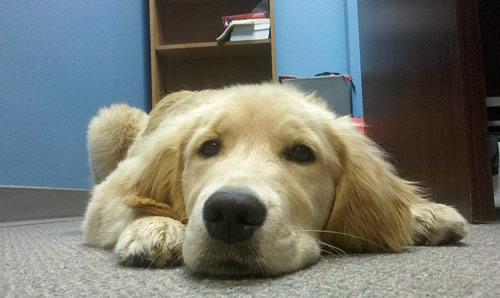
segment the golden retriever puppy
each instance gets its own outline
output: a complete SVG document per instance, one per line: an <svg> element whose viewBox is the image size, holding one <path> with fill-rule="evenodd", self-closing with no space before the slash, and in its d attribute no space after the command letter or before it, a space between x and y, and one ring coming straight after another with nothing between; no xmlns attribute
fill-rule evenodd
<svg viewBox="0 0 500 298"><path fill-rule="evenodd" d="M85 239L90 245L114 249L121 262L128 265L168 266L182 261L191 272L217 275L276 275L298 270L317 261L322 251L328 249L356 252L398 252L411 245L439 245L461 240L466 234L467 222L454 208L428 201L416 185L399 177L376 145L361 133L349 117L338 117L319 99L288 86L265 84L233 86L223 89L194 92L184 91L166 96L148 115L125 105L116 105L102 110L90 123L88 134L88 146L95 187L86 212L83 228Z"/></svg>

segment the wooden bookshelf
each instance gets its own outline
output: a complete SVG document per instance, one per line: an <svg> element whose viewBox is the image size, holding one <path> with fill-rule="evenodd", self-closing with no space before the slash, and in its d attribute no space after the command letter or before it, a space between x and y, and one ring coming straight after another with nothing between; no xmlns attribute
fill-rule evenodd
<svg viewBox="0 0 500 298"><path fill-rule="evenodd" d="M270 7L271 29L270 39L253 41L229 42L215 42L216 37L223 31L222 16L249 12L261 1L252 0L150 0L151 69L152 95L153 106L168 93L186 89L195 90L215 88L237 83L254 83L276 79L274 46L273 1L269 1Z"/></svg>

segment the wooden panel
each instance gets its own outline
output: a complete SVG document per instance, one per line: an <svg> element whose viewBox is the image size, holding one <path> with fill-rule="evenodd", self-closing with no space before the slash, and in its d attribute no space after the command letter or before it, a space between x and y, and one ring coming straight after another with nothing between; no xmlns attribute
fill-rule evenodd
<svg viewBox="0 0 500 298"><path fill-rule="evenodd" d="M159 75L156 52L155 49L160 43L160 34L161 36L160 28L158 24L158 17L157 13L156 0L149 0L150 16L150 46L151 68L151 77L152 99L152 107L159 101L163 87L160 82Z"/></svg>
<svg viewBox="0 0 500 298"><path fill-rule="evenodd" d="M157 53L161 55L167 56L172 59L196 59L212 57L228 57L264 55L269 55L271 47L271 42L268 38L267 40L255 40L249 41L227 42L222 43L214 42L191 43L187 44L163 45L157 47Z"/></svg>
<svg viewBox="0 0 500 298"><path fill-rule="evenodd" d="M360 42L365 120L368 126L367 133L393 156L396 165L403 177L422 182L423 186L429 189L436 201L456 206L467 219L475 221L488 220L494 218L490 167L488 161L486 110L483 91L482 67L477 58L479 52L473 52L478 46L477 8L474 1L462 1L457 7L455 1L443 1L425 0L418 1L402 0L360 0L358 4L360 27Z"/></svg>
<svg viewBox="0 0 500 298"><path fill-rule="evenodd" d="M269 0L270 9L271 27L271 45L272 65L272 81L276 81L278 77L276 68L276 64L275 37L274 15L274 4L273 0Z"/></svg>
<svg viewBox="0 0 500 298"><path fill-rule="evenodd" d="M166 94L181 90L198 90L223 87L231 84L242 83L256 83L270 80L272 71L271 66L271 58L269 54L264 56L230 57L225 57L189 60L170 59L165 57L160 56L160 74L162 78L166 80L165 88L162 93Z"/></svg>
<svg viewBox="0 0 500 298"><path fill-rule="evenodd" d="M464 103L464 119L466 131L466 148L468 157L469 177L471 184L470 194L471 198L472 219L476 221L495 220L495 212L491 171L491 162L489 148L485 84L483 61L481 42L478 0L460 1L456 1L458 39L459 45L459 56L461 75L462 98Z"/></svg>

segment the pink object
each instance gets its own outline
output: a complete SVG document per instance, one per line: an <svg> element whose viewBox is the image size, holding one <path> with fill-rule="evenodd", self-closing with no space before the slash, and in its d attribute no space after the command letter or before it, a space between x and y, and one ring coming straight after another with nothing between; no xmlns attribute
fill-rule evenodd
<svg viewBox="0 0 500 298"><path fill-rule="evenodd" d="M358 123L359 125L358 127L360 131L364 134L365 134L364 125L364 118L358 117L354 117L352 118L354 122Z"/></svg>

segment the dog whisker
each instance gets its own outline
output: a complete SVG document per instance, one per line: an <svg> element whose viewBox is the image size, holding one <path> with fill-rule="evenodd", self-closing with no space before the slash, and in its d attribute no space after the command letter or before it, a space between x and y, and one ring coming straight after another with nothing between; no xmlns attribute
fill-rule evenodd
<svg viewBox="0 0 500 298"><path fill-rule="evenodd" d="M146 270L150 270L151 267L158 258L159 256L165 252L165 248L163 248L152 260Z"/></svg>
<svg viewBox="0 0 500 298"><path fill-rule="evenodd" d="M365 241L383 250L388 253L390 253L390 251L386 248L374 242L362 237L346 233L334 231L316 230L298 230L296 231L309 232L327 233L341 235L351 237Z"/></svg>
<svg viewBox="0 0 500 298"><path fill-rule="evenodd" d="M329 248L338 254L336 255L339 256L348 256L348 254L343 250L336 246L329 244L328 244L323 241L316 239L314 240L321 246L325 246ZM326 250L321 250L324 251Z"/></svg>
<svg viewBox="0 0 500 298"><path fill-rule="evenodd" d="M199 249L195 252L193 257L194 259L199 260L205 258L206 254L206 250L205 252L204 250L200 248L201 249Z"/></svg>
<svg viewBox="0 0 500 298"><path fill-rule="evenodd" d="M172 266L176 264L183 259L182 251L182 247L183 241L180 241L176 243L172 246L176 249L174 256L176 257L170 261L169 266Z"/></svg>
<svg viewBox="0 0 500 298"><path fill-rule="evenodd" d="M161 251L153 258L151 262L147 268L147 270L149 270L155 262L161 255L166 253L168 249L168 247L163 247ZM170 260L168 265L171 266L176 263L181 259L182 259L182 254L179 254L181 255L176 257L171 260ZM174 243L171 247L175 248L176 250L177 246L182 245L182 241Z"/></svg>
<svg viewBox="0 0 500 298"><path fill-rule="evenodd" d="M302 248L311 253L316 254L317 252L315 248L315 246L304 245ZM310 243L314 243L316 244L318 243L317 240L312 237L308 235L306 235L305 240L306 240ZM322 252L324 252L325 251L321 249L321 246L318 246L318 248L320 252L317 256L323 260L326 260L322 254ZM332 252L327 252L330 254L332 254ZM290 225L288 226L292 226L292 227L294 226Z"/></svg>
<svg viewBox="0 0 500 298"><path fill-rule="evenodd" d="M336 254L329 250L324 249L320 249L321 252L329 255L333 257L339 257L339 254ZM327 260L321 255L319 256L323 259L321 260Z"/></svg>
<svg viewBox="0 0 500 298"><path fill-rule="evenodd" d="M261 261L260 258L257 258L256 261L260 268L262 273L262 276L265 276L266 275L266 271L265 271Z"/></svg>
<svg viewBox="0 0 500 298"><path fill-rule="evenodd" d="M308 251L313 253L317 253L316 252L314 248L309 246L305 246L304 248ZM326 260L322 254L322 252L327 252L325 251L320 248L319 247L320 252L321 253L317 256L323 260ZM316 243L315 239L311 238L309 239L308 240L314 243ZM328 252L328 253L333 255L333 253L332 252Z"/></svg>
<svg viewBox="0 0 500 298"><path fill-rule="evenodd" d="M314 238L310 236L308 236L308 240L318 244L319 246L320 251L337 257L338 256L348 256L346 252L339 248L335 246L325 243L322 241ZM325 246L329 248L330 248L330 250L322 249L321 246ZM323 259L324 259L321 255L320 253L320 257ZM313 250L311 249L310 249L311 251Z"/></svg>
<svg viewBox="0 0 500 298"><path fill-rule="evenodd" d="M255 261L259 267L261 271L263 277L264 276L266 275L264 268L258 255L257 255L255 251L253 251L253 256L255 260Z"/></svg>
<svg viewBox="0 0 500 298"><path fill-rule="evenodd" d="M365 241L374 245L382 249L387 252L391 252L388 250L384 247L376 243L365 238L350 234L346 233L333 231L317 230L308 230L300 229L294 226L295 225L287 224L297 232L309 232L328 233L337 234L351 237ZM342 254L345 256L349 256L346 252L339 248L333 245L326 243L325 242L318 239L313 238L318 244L326 246L333 250Z"/></svg>
<svg viewBox="0 0 500 298"><path fill-rule="evenodd" d="M169 266L173 266L177 264L182 260L183 260L183 258L182 253L179 253L176 258L172 259L169 264Z"/></svg>
<svg viewBox="0 0 500 298"><path fill-rule="evenodd" d="M255 261L259 267L261 271L262 276L264 276L266 275L266 271L262 263L261 257L257 254L258 251L253 245L251 251L254 257Z"/></svg>

